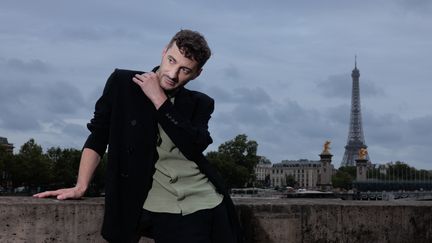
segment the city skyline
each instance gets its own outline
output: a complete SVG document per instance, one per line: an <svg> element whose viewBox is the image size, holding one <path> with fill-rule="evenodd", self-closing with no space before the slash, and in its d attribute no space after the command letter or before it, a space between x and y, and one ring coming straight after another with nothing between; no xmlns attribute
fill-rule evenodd
<svg viewBox="0 0 432 243"><path fill-rule="evenodd" d="M432 23L432 2L419 0L373 1L307 1L301 2L275 1L270 4L253 1L241 1L229 2L225 0L211 3L201 1L145 3L133 0L128 4L112 1L78 1L62 3L51 1L28 2L24 5L13 1L3 1L0 5L0 114L0 137L6 137L17 149L32 137L46 149L55 146L81 148L88 134L86 123L91 119L95 101L101 94L105 81L115 67L148 71L159 63L162 49L171 36L182 27L200 31L206 36L213 51L213 56L206 65L201 76L190 84L189 88L205 92L216 100L216 108L209 126L214 142L207 151L216 150L219 145L241 133L258 142L258 154L265 156L275 163L285 160L307 159L316 160L326 139L332 141L331 150L336 168L342 159L349 126L351 87L352 81L350 76L357 54L357 66L361 73L360 85L363 125L369 153L373 163L402 161L420 169L432 169L432 163L429 152L432 147L432 114L430 107L432 39L429 27Z"/></svg>

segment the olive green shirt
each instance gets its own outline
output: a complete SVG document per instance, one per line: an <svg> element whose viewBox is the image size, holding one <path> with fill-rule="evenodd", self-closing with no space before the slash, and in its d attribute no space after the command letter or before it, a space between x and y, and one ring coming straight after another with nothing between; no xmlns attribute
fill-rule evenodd
<svg viewBox="0 0 432 243"><path fill-rule="evenodd" d="M164 131L159 124L159 136L157 150L159 158L155 165L156 170L153 176L153 184L144 203L143 208L149 211L155 212L174 213L180 213L184 215L190 214L199 210L214 208L222 202L223 196L217 193L214 186L199 169L196 163L187 159L176 146Z"/></svg>

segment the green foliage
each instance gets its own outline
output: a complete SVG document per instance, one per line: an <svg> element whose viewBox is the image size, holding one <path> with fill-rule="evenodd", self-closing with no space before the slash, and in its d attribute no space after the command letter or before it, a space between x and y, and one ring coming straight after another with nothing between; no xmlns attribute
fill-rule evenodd
<svg viewBox="0 0 432 243"><path fill-rule="evenodd" d="M337 172L333 177L332 175L332 183L334 188L340 188L345 189L347 190L352 189L352 183L356 178L356 167L352 166L347 166L345 167L340 167Z"/></svg>
<svg viewBox="0 0 432 243"><path fill-rule="evenodd" d="M56 148L54 147L47 150L47 156L51 163L52 175L52 183L59 187L71 187L75 185L77 177L77 174L79 166L81 154L81 150L71 149L62 149L58 147Z"/></svg>
<svg viewBox="0 0 432 243"><path fill-rule="evenodd" d="M286 186L295 187L297 184L297 182L294 176L292 175L285 175L285 182Z"/></svg>
<svg viewBox="0 0 432 243"><path fill-rule="evenodd" d="M10 181L10 169L13 164L13 155L7 152L5 148L2 146L0 146L0 187L4 188L8 187L8 181Z"/></svg>
<svg viewBox="0 0 432 243"><path fill-rule="evenodd" d="M419 180L424 179L422 180L432 179L431 174L426 170L418 170L413 167L411 167L407 164L403 162L398 161L394 163L390 163L386 164L385 173L381 171L377 168L372 168L368 169L367 178L371 179L388 180L392 180L396 181L401 180Z"/></svg>
<svg viewBox="0 0 432 243"><path fill-rule="evenodd" d="M27 193L33 193L41 190L50 189L55 189L74 186L76 182L81 155L81 151L76 149L62 149L58 147L49 148L46 153L43 153L42 147L36 143L34 139L31 139L21 146L18 154L7 153L4 148L0 146L0 186L11 191L17 187L25 187ZM104 176L106 161L104 156L94 174L92 182L88 190L87 195L99 195L104 187Z"/></svg>
<svg viewBox="0 0 432 243"><path fill-rule="evenodd" d="M357 170L355 166L343 166L338 169L338 171L344 172L351 176L354 179L356 179L357 174Z"/></svg>
<svg viewBox="0 0 432 243"><path fill-rule="evenodd" d="M258 145L256 141L248 140L246 134L241 134L232 139L220 145L217 152L213 151L206 154L206 156L210 163L215 166L225 179L228 187L230 188L237 187L251 186L255 181L255 167L261 157L256 155Z"/></svg>
<svg viewBox="0 0 432 243"><path fill-rule="evenodd" d="M50 164L48 158L43 153L41 146L35 143L34 139L30 139L30 140L21 146L19 153L16 158L15 163L15 167L13 173L15 180L16 184L19 186L25 185L30 187L34 187L48 184L51 179L50 168Z"/></svg>
<svg viewBox="0 0 432 243"><path fill-rule="evenodd" d="M267 164L267 165L271 164L271 161L267 158L264 156L259 156L259 162L257 163L262 164Z"/></svg>

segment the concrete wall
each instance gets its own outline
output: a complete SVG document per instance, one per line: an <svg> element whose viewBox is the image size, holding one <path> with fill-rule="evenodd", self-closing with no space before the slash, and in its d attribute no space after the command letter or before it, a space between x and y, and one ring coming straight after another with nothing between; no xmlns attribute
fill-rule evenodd
<svg viewBox="0 0 432 243"><path fill-rule="evenodd" d="M248 242L266 243L277 242L413 242L432 242L432 201L347 201L327 199L242 199L235 200L242 223L246 233ZM0 242L105 242L99 235L102 220L103 204L103 198L86 198L82 200L59 201L55 199L37 199L29 197L0 197ZM140 242L152 242L144 239Z"/></svg>
<svg viewBox="0 0 432 243"><path fill-rule="evenodd" d="M388 242L432 242L432 201L349 201L322 199L279 199L277 200L237 200L237 205L241 219L247 232L248 242L371 242L383 243Z"/></svg>

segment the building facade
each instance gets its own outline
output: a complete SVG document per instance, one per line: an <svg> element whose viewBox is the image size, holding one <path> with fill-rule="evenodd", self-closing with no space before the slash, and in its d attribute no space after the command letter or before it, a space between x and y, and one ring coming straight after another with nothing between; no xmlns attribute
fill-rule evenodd
<svg viewBox="0 0 432 243"><path fill-rule="evenodd" d="M8 138L2 137L0 137L0 147L1 145L4 149L5 147L6 152L13 153L13 148L14 148L13 144L9 143L7 139Z"/></svg>
<svg viewBox="0 0 432 243"><path fill-rule="evenodd" d="M271 163L265 163L259 162L255 168L255 170L256 180L262 183L263 184L265 184L266 176L268 177L271 173L272 165Z"/></svg>
<svg viewBox="0 0 432 243"><path fill-rule="evenodd" d="M324 154L324 151L320 156L321 160L314 161L305 159L295 160L284 160L279 163L273 164L257 164L255 171L257 180L263 184L267 184L266 178L268 178L268 186L273 187L286 187L290 180L294 179L296 183L295 187L311 190L327 190L331 188L331 178L334 173L334 167L331 163L331 159L332 155L330 153Z"/></svg>

